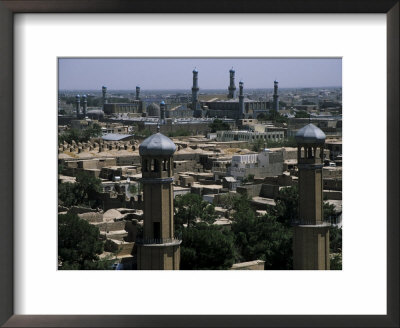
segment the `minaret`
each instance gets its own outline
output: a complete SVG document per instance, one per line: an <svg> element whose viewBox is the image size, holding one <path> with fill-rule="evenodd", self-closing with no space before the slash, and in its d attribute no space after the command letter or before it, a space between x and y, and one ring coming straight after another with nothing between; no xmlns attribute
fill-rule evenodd
<svg viewBox="0 0 400 328"><path fill-rule="evenodd" d="M241 80L239 83L239 118L245 118L245 110L244 101L243 86L244 84Z"/></svg>
<svg viewBox="0 0 400 328"><path fill-rule="evenodd" d="M293 249L294 270L330 270L329 245L329 225L323 221L323 186L322 179L323 157L324 145L326 136L322 130L312 124L308 124L297 132L295 137L298 148L298 162L299 176L298 180L299 192L299 216L298 221L294 227Z"/></svg>
<svg viewBox="0 0 400 328"><path fill-rule="evenodd" d="M198 93L199 89L198 84L198 70L195 68L193 71L193 78L192 97L192 110L196 110L197 109L198 101Z"/></svg>
<svg viewBox="0 0 400 328"><path fill-rule="evenodd" d="M102 92L103 106L106 104L107 104L107 87L103 86L102 87ZM104 108L103 109L104 111Z"/></svg>
<svg viewBox="0 0 400 328"><path fill-rule="evenodd" d="M235 71L232 66L229 72L230 74L230 84L228 88L229 94L228 93L228 98L231 99L235 98L236 89L235 84Z"/></svg>
<svg viewBox="0 0 400 328"><path fill-rule="evenodd" d="M160 104L160 120L161 124L165 124L165 114L166 106L164 101L161 101Z"/></svg>
<svg viewBox="0 0 400 328"><path fill-rule="evenodd" d="M142 177L141 182L143 186L144 206L144 217L143 240L136 240L137 246L137 260L138 270L179 270L180 256L180 248L181 240L174 238L173 185L173 155L176 150L176 146L169 138L158 132L144 140L139 147L139 153L141 157L142 167Z"/></svg>
<svg viewBox="0 0 400 328"><path fill-rule="evenodd" d="M86 117L87 109L87 96L86 94L82 96L83 102L83 115L84 119Z"/></svg>
<svg viewBox="0 0 400 328"><path fill-rule="evenodd" d="M76 117L79 118L80 112L80 95L78 95L80 94L76 95Z"/></svg>
<svg viewBox="0 0 400 328"><path fill-rule="evenodd" d="M136 86L136 100L140 100L140 86Z"/></svg>
<svg viewBox="0 0 400 328"><path fill-rule="evenodd" d="M274 82L274 86L273 103L273 110L276 112L280 111L279 110L279 103L278 86L278 81L275 80Z"/></svg>

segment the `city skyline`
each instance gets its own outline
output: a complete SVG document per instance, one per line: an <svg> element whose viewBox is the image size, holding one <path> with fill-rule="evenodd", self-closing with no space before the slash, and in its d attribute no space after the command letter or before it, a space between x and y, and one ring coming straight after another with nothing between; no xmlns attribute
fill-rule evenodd
<svg viewBox="0 0 400 328"><path fill-rule="evenodd" d="M282 59L272 58L154 58L59 58L59 90L93 90L100 89L103 84L110 90L134 90L137 85L144 90L190 90L193 82L192 77L192 72L195 67L199 72L199 83L200 89L227 89L229 82L229 70L233 67L236 72L236 85L242 80L246 89L269 89L273 87L273 80L278 80L281 88L342 87L342 64L340 58L288 58Z"/></svg>

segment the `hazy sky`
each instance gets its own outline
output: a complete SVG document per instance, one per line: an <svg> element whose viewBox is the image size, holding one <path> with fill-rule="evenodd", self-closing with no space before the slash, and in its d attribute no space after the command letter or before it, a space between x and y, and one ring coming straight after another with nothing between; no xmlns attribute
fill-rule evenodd
<svg viewBox="0 0 400 328"><path fill-rule="evenodd" d="M229 70L232 66L236 72L236 78L235 83L238 88L239 79L243 80L245 88L272 88L274 79L278 79L280 88L303 87L317 87L342 86L342 66L341 59L248 59L233 58L225 59L178 59L174 58L168 59L152 58L140 59L129 58L111 59L107 58L95 59L65 58L67 59L59 59L59 89L100 89L104 85L109 89L134 90L137 84L144 90L148 89L190 89L192 85L192 71L195 66L198 70L199 87L205 89L226 89L229 84Z"/></svg>

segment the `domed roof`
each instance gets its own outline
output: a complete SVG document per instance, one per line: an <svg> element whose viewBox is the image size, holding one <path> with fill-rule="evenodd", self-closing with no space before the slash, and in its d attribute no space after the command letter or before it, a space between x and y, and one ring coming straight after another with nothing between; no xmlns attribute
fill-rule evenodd
<svg viewBox="0 0 400 328"><path fill-rule="evenodd" d="M151 104L147 106L147 109L155 110L159 110L160 109L159 105L158 105L155 103L151 103Z"/></svg>
<svg viewBox="0 0 400 328"><path fill-rule="evenodd" d="M158 132L158 133L154 134L146 139L140 144L139 149L139 153L142 157L144 155L157 156L172 156L176 150L176 145L172 141L172 140L162 134Z"/></svg>
<svg viewBox="0 0 400 328"><path fill-rule="evenodd" d="M198 72L197 68L194 68L193 71L193 73L198 73Z"/></svg>
<svg viewBox="0 0 400 328"><path fill-rule="evenodd" d="M93 110L88 110L86 114L89 116L90 115L100 115L100 116L104 115L104 111L103 110L95 109Z"/></svg>
<svg viewBox="0 0 400 328"><path fill-rule="evenodd" d="M165 103L166 102L162 101L161 100L160 105L165 105Z"/></svg>
<svg viewBox="0 0 400 328"><path fill-rule="evenodd" d="M230 72L235 73L235 69L234 71L233 66L230 70Z"/></svg>
<svg viewBox="0 0 400 328"><path fill-rule="evenodd" d="M297 143L304 143L317 144L324 143L326 138L326 136L324 132L316 126L310 123L302 128L296 133L295 138Z"/></svg>

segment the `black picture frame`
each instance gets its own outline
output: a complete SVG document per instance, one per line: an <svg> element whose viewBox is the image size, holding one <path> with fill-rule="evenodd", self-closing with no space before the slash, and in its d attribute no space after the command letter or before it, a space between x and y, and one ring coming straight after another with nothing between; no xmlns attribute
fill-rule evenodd
<svg viewBox="0 0 400 328"><path fill-rule="evenodd" d="M270 1L252 0L207 0L203 1L165 0L96 0L92 1L54 0L23 1L15 0L0 0L0 145L2 152L0 159L0 206L1 210L0 225L0 323L6 327L154 327L162 326L181 327L196 327L200 326L213 327L329 327L399 327L399 145L399 0L274 0ZM13 281L13 173L13 86L13 17L15 13L385 13L387 17L387 315L301 315L283 316L279 315L231 316L218 315L208 316L189 316L185 315L159 316L124 316L54 315L14 315Z"/></svg>

